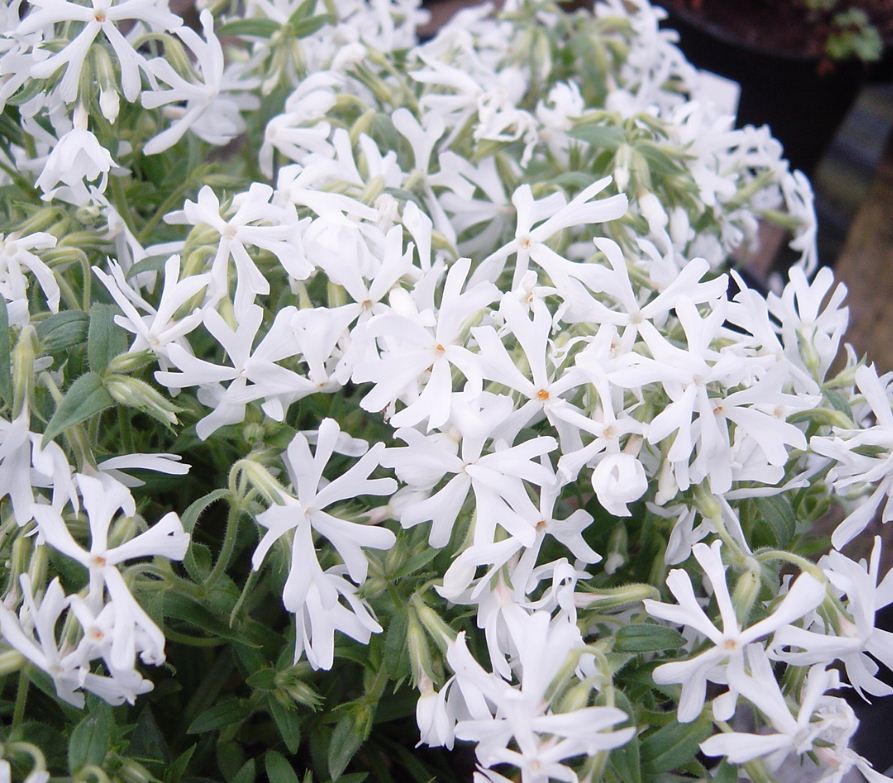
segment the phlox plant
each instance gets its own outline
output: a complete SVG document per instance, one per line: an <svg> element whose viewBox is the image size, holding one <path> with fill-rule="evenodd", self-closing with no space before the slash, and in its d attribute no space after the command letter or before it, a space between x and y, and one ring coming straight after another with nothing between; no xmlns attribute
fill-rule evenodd
<svg viewBox="0 0 893 783"><path fill-rule="evenodd" d="M750 781L770 783L785 763L810 780L888 780L850 747L858 723L850 702L888 696L893 637L874 622L893 594L876 526L893 516L893 419L889 378L845 346L845 291L817 261L811 188L765 128L735 129L645 0L609 0L580 11L529 0L465 9L423 44L415 33L426 17L413 0L214 0L180 18L163 0L11 0L0 10L0 679L0 780L147 783L365 781ZM761 222L783 225L798 261L768 295L749 287L731 261L754 244Z"/></svg>

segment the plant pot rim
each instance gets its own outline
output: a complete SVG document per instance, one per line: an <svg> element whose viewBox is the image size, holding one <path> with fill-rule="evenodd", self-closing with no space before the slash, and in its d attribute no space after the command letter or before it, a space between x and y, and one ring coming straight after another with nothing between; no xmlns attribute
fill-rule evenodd
<svg viewBox="0 0 893 783"><path fill-rule="evenodd" d="M821 62L822 57L768 46L744 40L723 26L709 21L702 15L689 9L677 7L671 0L657 0L668 15L668 20L672 21L674 17L687 25L715 38L723 43L761 56L804 65ZM834 61L835 69L858 67L863 67L858 60L852 58L842 61Z"/></svg>

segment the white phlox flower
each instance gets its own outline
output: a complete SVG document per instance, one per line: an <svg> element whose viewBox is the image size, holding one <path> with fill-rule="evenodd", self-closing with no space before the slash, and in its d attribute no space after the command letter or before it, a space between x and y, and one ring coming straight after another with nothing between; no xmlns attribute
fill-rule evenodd
<svg viewBox="0 0 893 783"><path fill-rule="evenodd" d="M115 546L109 546L109 538L113 533L112 522L122 510L127 518L135 514L134 501L128 490L106 473L95 477L78 473L76 480L90 526L90 545L88 550L74 539L61 513L46 504L36 504L32 510L38 525L39 538L63 554L81 564L89 573L89 584L86 602L96 615L107 602L115 605L110 658L116 669L132 669L137 653L144 662L157 665L164 661L164 636L133 596L117 566L133 559L158 556L174 560L183 559L190 537L184 531L177 514L171 511L156 523L134 537Z"/></svg>
<svg viewBox="0 0 893 783"><path fill-rule="evenodd" d="M520 643L517 670L518 685L514 687L498 676L487 672L470 656L463 632L449 646L447 657L472 717L458 721L454 732L457 738L477 742L476 754L479 762L486 768L506 763L519 768L524 783L544 783L552 779L575 781L577 776L562 762L579 755L589 755L623 745L635 734L635 728L614 729L628 718L621 710L611 707L582 707L571 712L554 713L545 694L550 684L581 643L579 632L574 625L561 621L551 623L548 613L536 612L530 615L520 615L512 630Z"/></svg>
<svg viewBox="0 0 893 783"><path fill-rule="evenodd" d="M244 131L245 125L241 115L242 110L255 109L260 105L256 96L238 93L254 89L259 83L259 79L242 77L231 68L226 71L222 46L214 32L213 16L207 8L199 14L204 40L194 31L186 26L178 26L174 32L187 46L195 59L195 70L202 75L194 81L185 79L164 58L155 58L147 63L148 70L160 81L170 88L143 91L140 98L142 106L149 109L164 107L161 114L173 120L173 124L146 143L143 152L148 155L160 153L177 143L189 129L209 144L224 145Z"/></svg>
<svg viewBox="0 0 893 783"><path fill-rule="evenodd" d="M173 29L181 24L180 18L169 11L167 0L127 0L121 3L114 0L92 0L89 6L66 0L32 0L33 10L24 18L16 29L17 35L26 35L49 28L57 24L78 23L83 24L76 36L59 51L31 66L31 77L47 78L65 65L65 72L59 84L59 94L66 103L72 103L77 97L81 72L90 48L100 33L106 38L117 58L121 71L121 87L126 100L133 102L137 99L141 85L140 71L146 71L146 60L118 28L118 24L124 23L131 26L130 36L143 30L160 31Z"/></svg>
<svg viewBox="0 0 893 783"><path fill-rule="evenodd" d="M115 164L109 151L102 146L94 134L88 130L88 114L80 104L75 110L72 129L61 136L46 159L42 170L35 183L43 192L42 198L47 201L57 198L79 205L86 205L92 200L85 181L93 182L99 179L98 190L105 191L109 172Z"/></svg>
<svg viewBox="0 0 893 783"><path fill-rule="evenodd" d="M871 487L870 497L860 499L857 505L837 527L832 536L832 545L839 550L865 530L881 509L880 519L884 524L893 518L893 412L891 408L890 375L878 376L875 366L859 366L854 373L854 381L875 420L872 424L849 431L836 427L832 436L812 437L809 445L812 450L834 461L829 477L833 482L836 493L843 494L849 489L867 484Z"/></svg>
<svg viewBox="0 0 893 783"><path fill-rule="evenodd" d="M57 238L45 232L38 232L20 236L16 234L0 235L0 293L6 301L8 306L28 300L28 281L23 270L28 270L34 277L43 292L47 306L53 314L58 311L60 299L60 289L52 271L40 257L34 252L55 247Z"/></svg>
<svg viewBox="0 0 893 783"><path fill-rule="evenodd" d="M878 660L889 670L893 671L893 633L875 626L876 613L893 602L893 569L880 579L881 538L876 536L869 563L856 563L835 550L822 559L819 564L831 585L846 597L846 615L839 611L832 624L814 629L791 626L779 629L773 637L772 646L779 658L799 667L838 660L843 662L848 680L860 695L888 696L893 693L893 688L877 678Z"/></svg>
<svg viewBox="0 0 893 783"><path fill-rule="evenodd" d="M380 463L384 445L380 443L365 451L356 463L329 483L323 478L323 471L338 446L341 429L333 419L323 419L316 437L316 451L311 454L307 437L300 433L294 437L283 458L295 495L283 494L278 502L256 517L258 523L266 529L252 557L253 569L258 570L275 542L291 531L292 539L289 571L283 592L283 603L288 610L298 615L299 632L296 660L304 650L314 668L329 669L332 664L334 630L341 630L358 639L368 641L370 631L381 631L353 586L340 575L345 571L355 585L361 585L366 579L369 565L363 548L386 550L393 546L396 536L388 529L349 521L325 511L326 507L362 496L392 495L398 486L392 478L368 478ZM314 533L327 540L342 559L344 567L323 571L318 561ZM344 599L349 607L340 606L339 599Z"/></svg>
<svg viewBox="0 0 893 783"><path fill-rule="evenodd" d="M694 629L711 643L708 648L689 659L662 664L654 670L654 680L659 684L680 684L682 689L677 713L679 722L689 722L697 718L704 706L708 682L727 684L729 667L742 656L749 645L790 624L812 611L823 601L826 593L825 586L807 573L800 574L788 592L767 617L744 629L737 617L726 582L724 565L721 556L721 542L717 539L710 547L700 542L691 547L695 558L711 585L721 619L722 630L707 617L695 595L690 577L685 570L673 569L667 577L667 585L678 604L669 604L648 599L644 601L646 611L654 617ZM734 689L713 703L719 719L727 719L734 710Z"/></svg>

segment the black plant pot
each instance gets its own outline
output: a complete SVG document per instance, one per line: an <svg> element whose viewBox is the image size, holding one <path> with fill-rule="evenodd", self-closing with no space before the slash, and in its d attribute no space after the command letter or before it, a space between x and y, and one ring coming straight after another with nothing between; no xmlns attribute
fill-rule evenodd
<svg viewBox="0 0 893 783"><path fill-rule="evenodd" d="M741 87L737 126L769 124L774 136L779 139L792 166L811 175L856 97L867 74L866 68L857 61L838 63L828 72L821 70L817 58L772 50L741 41L732 31L711 26L696 13L667 7L669 16L664 25L680 32L679 46L693 64L738 82Z"/></svg>

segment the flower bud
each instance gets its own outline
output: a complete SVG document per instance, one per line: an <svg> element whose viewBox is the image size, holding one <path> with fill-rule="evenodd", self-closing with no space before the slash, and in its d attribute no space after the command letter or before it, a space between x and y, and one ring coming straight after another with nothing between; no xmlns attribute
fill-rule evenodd
<svg viewBox="0 0 893 783"><path fill-rule="evenodd" d="M174 425L178 423L176 415L181 409L170 401L144 381L122 375L110 375L105 379L104 384L106 389L110 395L118 404L136 409L152 417L166 425Z"/></svg>
<svg viewBox="0 0 893 783"><path fill-rule="evenodd" d="M732 596L732 602L739 622L742 626L746 625L754 604L758 596L761 584L759 565L754 560L750 568L741 575L737 581Z"/></svg>
<svg viewBox="0 0 893 783"><path fill-rule="evenodd" d="M143 765L132 759L123 759L117 771L116 777L124 783L152 783L157 780Z"/></svg>
<svg viewBox="0 0 893 783"><path fill-rule="evenodd" d="M447 645L456 638L456 633L433 609L422 601L417 598L413 600L413 608L417 614L419 620L425 629L441 650L445 652Z"/></svg>
<svg viewBox="0 0 893 783"><path fill-rule="evenodd" d="M415 611L410 607L407 612L407 644L412 675L413 683L421 689L423 682L432 680L429 675L431 656L428 640Z"/></svg>
<svg viewBox="0 0 893 783"><path fill-rule="evenodd" d="M36 332L31 325L24 325L21 330L19 337L13 350L12 361L13 395L13 418L17 417L26 406L30 409L34 383L34 367Z"/></svg>
<svg viewBox="0 0 893 783"><path fill-rule="evenodd" d="M600 504L610 513L616 516L629 516L630 512L627 504L636 501L644 495L648 488L648 480L641 462L635 457L625 452L606 456L594 468L591 479L593 488Z"/></svg>
<svg viewBox="0 0 893 783"><path fill-rule="evenodd" d="M313 710L317 710L324 701L320 695L309 683L302 679L301 672L295 668L290 668L285 670L277 672L274 681L277 698L287 706L296 703L306 706Z"/></svg>
<svg viewBox="0 0 893 783"><path fill-rule="evenodd" d="M120 374L125 375L132 374L154 363L155 357L153 353L148 350L123 353L113 358L108 364L107 371L110 374Z"/></svg>
<svg viewBox="0 0 893 783"><path fill-rule="evenodd" d="M17 651L10 649L0 653L0 677L4 677L10 674L20 671L27 662L23 655Z"/></svg>
<svg viewBox="0 0 893 783"><path fill-rule="evenodd" d="M99 87L99 105L102 116L112 124L116 121L119 111L120 103L114 66L106 48L99 46L95 46L90 49Z"/></svg>
<svg viewBox="0 0 893 783"><path fill-rule="evenodd" d="M625 563L629 560L628 549L628 537L626 525L622 522L615 525L608 542L608 551L604 566L604 570L608 575L612 574Z"/></svg>

